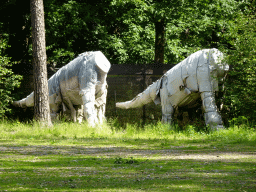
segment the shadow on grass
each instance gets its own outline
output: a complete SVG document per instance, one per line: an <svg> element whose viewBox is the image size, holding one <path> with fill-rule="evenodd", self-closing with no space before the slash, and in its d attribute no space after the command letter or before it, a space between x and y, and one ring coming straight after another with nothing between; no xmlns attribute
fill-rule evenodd
<svg viewBox="0 0 256 192"><path fill-rule="evenodd" d="M143 139L129 140L124 141L114 144L115 140L109 140L107 145L105 139L101 139L103 143L97 144L98 139L90 139L79 140L79 145L56 145L34 145L10 144L10 141L1 142L0 147L0 173L1 177L0 186L0 191L112 191L231 191L254 191L256 183L256 157L254 148L250 146L234 144L225 146L222 145L198 143L194 145L186 144L182 146L172 145L172 141L162 140L155 140L151 142ZM150 145L144 146L148 141Z"/></svg>

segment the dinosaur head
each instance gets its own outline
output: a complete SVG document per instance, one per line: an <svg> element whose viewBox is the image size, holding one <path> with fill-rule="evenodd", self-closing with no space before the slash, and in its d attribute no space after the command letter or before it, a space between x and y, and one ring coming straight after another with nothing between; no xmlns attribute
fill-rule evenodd
<svg viewBox="0 0 256 192"><path fill-rule="evenodd" d="M111 66L110 62L108 60L105 56L101 51L95 51L94 54L94 58L93 58L97 67L102 71L102 72L107 74Z"/></svg>
<svg viewBox="0 0 256 192"><path fill-rule="evenodd" d="M225 78L226 75L229 70L229 66L228 64L224 62L224 57L223 53L219 51L220 50L213 48L215 49L211 49L209 55L209 59L210 65L211 70L216 70L218 79L220 80L224 80L222 79Z"/></svg>

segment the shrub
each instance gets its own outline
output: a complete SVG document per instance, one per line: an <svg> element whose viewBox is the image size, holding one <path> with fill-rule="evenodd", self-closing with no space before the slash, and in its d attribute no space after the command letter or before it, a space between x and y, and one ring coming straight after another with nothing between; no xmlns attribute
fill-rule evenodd
<svg viewBox="0 0 256 192"><path fill-rule="evenodd" d="M256 24L255 19L255 14L251 14L251 12L240 16L236 18L231 26L229 37L230 41L229 42L231 47L228 51L229 56L227 61L232 67L228 75L225 87L225 98L224 102L225 106L228 106L225 113L228 114L228 119L232 119L241 116L245 116L250 122L255 123L256 107L256 72L256 50L255 46L256 42L255 28Z"/></svg>
<svg viewBox="0 0 256 192"><path fill-rule="evenodd" d="M19 75L15 75L10 68L12 65L12 63L10 61L10 57L7 57L4 52L7 47L7 41L3 38L2 38L0 34L1 39L0 37L0 118L3 118L7 112L9 113L11 112L10 105L10 104L13 100L13 94L10 92L15 89L13 88L19 87L21 78L23 78Z"/></svg>

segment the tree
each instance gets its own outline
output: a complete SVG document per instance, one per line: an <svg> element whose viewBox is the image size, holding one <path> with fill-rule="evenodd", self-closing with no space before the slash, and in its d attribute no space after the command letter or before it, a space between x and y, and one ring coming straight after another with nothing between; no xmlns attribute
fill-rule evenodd
<svg viewBox="0 0 256 192"><path fill-rule="evenodd" d="M147 0L143 1L137 0L116 0L112 2L112 7L114 7L122 13L117 19L123 25L119 33L112 37L120 49L118 51L124 63L128 60L134 63L150 63L163 61L163 63L177 63L184 59L189 55L202 48L219 48L222 43L227 43L219 37L226 32L225 29L228 25L230 21L236 17L237 3L235 0L197 0L185 1L163 0Z"/></svg>
<svg viewBox="0 0 256 192"><path fill-rule="evenodd" d="M47 78L46 57L45 38L45 34L44 13L43 0L31 0L31 15L32 33L33 55L33 59L34 73L33 71L34 79L34 111L35 119L44 125L50 126L52 125L50 116L49 101L48 83Z"/></svg>
<svg viewBox="0 0 256 192"><path fill-rule="evenodd" d="M165 39L165 23L163 19L162 19L159 21L155 22L155 59L154 59L156 63L164 63L164 55Z"/></svg>

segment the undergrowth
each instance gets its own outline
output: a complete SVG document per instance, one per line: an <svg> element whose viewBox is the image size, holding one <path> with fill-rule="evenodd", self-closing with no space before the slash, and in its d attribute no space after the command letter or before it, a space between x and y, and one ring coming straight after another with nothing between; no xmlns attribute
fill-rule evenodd
<svg viewBox="0 0 256 192"><path fill-rule="evenodd" d="M180 141L186 140L192 142L202 141L209 142L214 141L229 144L236 143L249 142L256 145L256 133L255 129L245 125L234 126L216 131L212 131L207 127L200 129L191 125L181 128L175 125L172 126L159 122L155 124L148 124L143 127L140 127L135 124L128 124L123 128L117 127L113 121L99 125L95 127L90 127L87 123L77 124L79 123L64 122L56 123L52 128L42 128L36 123L29 122L25 123L21 123L18 121L10 121L2 120L0 123L0 130L1 134L0 139L39 139L43 140L52 139L66 140L87 139L107 138L110 139L168 139Z"/></svg>

